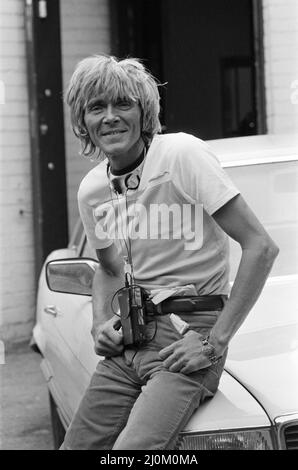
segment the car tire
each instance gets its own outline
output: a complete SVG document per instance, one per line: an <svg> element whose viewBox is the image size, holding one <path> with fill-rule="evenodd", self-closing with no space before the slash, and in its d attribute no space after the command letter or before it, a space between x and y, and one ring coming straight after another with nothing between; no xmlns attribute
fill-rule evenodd
<svg viewBox="0 0 298 470"><path fill-rule="evenodd" d="M64 440L64 437L66 432L59 415L57 410L57 406L50 392L49 393L50 410L51 418L52 430L54 449L57 450L59 449Z"/></svg>

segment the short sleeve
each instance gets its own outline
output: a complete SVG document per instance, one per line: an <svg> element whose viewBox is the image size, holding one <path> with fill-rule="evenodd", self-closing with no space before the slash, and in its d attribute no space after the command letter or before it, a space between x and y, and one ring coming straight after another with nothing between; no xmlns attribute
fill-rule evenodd
<svg viewBox="0 0 298 470"><path fill-rule="evenodd" d="M221 166L219 161L213 153L207 143L193 136L184 134L183 143L178 146L177 153L173 161L173 180L178 190L186 196L190 201L201 203L208 214L211 215L237 195L239 191Z"/></svg>

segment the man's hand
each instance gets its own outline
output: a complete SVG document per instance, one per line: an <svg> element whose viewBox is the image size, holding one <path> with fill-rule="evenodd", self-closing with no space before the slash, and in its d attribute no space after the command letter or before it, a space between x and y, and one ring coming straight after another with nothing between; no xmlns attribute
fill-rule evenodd
<svg viewBox="0 0 298 470"><path fill-rule="evenodd" d="M121 325L119 317L114 316L114 317L107 321L102 325L97 328L94 334L94 341L95 345L94 347L96 354L108 357L119 355L122 352L124 347L123 342L123 336L122 331L120 328Z"/></svg>
<svg viewBox="0 0 298 470"><path fill-rule="evenodd" d="M200 339L200 335L191 329L184 335L183 339L177 341L173 343L159 352L159 356L163 361L164 366L171 372L180 372L186 375L196 371L210 366L211 362L202 351L203 345Z"/></svg>

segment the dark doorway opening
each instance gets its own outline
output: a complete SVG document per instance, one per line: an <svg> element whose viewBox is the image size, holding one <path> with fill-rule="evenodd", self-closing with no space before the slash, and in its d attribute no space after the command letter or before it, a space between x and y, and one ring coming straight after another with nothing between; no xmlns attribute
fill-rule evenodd
<svg viewBox="0 0 298 470"><path fill-rule="evenodd" d="M121 56L135 56L143 58L144 62L161 82L168 82L162 93L162 122L167 132L186 131L205 139L257 134L265 132L264 89L261 53L262 55L261 14L260 2L253 0L209 0L208 2L201 0L111 0L112 32L112 53Z"/></svg>

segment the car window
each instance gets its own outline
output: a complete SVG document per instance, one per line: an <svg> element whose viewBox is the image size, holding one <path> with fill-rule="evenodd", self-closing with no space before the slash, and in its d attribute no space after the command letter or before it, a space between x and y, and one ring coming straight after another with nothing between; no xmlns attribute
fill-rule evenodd
<svg viewBox="0 0 298 470"><path fill-rule="evenodd" d="M272 270L271 275L285 275L297 273L298 267L298 161L292 161L227 168L226 170L238 188L249 205L263 224L270 235L280 248L280 252ZM240 249L234 241L231 241L231 281L235 278L236 271L240 257Z"/></svg>

